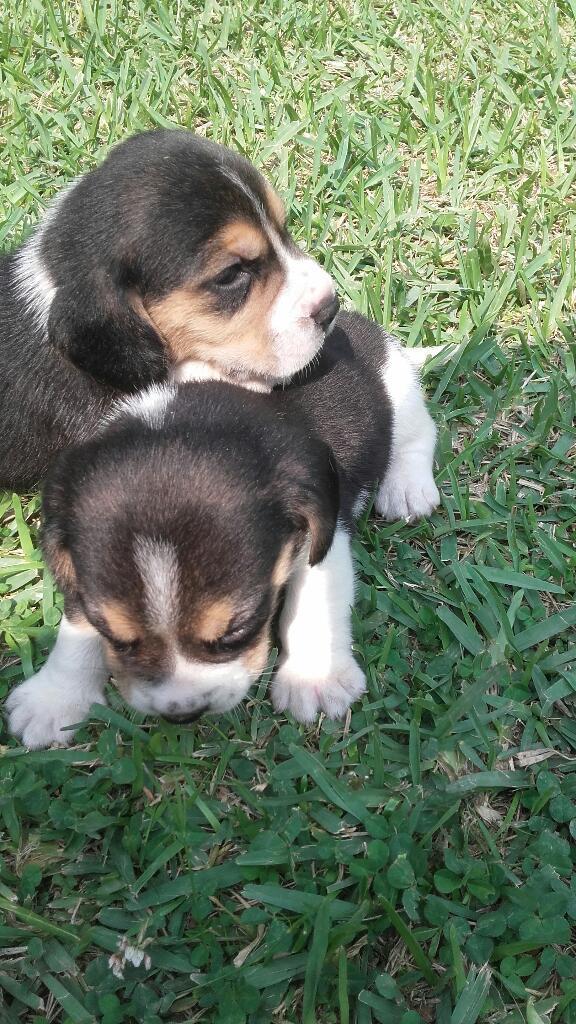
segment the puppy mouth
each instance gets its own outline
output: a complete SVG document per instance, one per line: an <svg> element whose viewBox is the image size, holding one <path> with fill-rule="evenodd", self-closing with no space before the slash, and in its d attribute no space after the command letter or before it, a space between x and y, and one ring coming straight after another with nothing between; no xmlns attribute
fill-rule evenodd
<svg viewBox="0 0 576 1024"><path fill-rule="evenodd" d="M331 333L335 325L337 319L338 313L336 313L329 323L324 328L324 338L326 339Z"/></svg>
<svg viewBox="0 0 576 1024"><path fill-rule="evenodd" d="M326 338L334 326L334 324L340 309L340 302L337 294L334 292L330 298L313 314L312 318L318 326L323 332Z"/></svg>
<svg viewBox="0 0 576 1024"><path fill-rule="evenodd" d="M171 724L180 725L186 725L191 724L198 720L207 710L207 704L193 711L190 711L185 713L172 715L173 714L163 713L161 717Z"/></svg>

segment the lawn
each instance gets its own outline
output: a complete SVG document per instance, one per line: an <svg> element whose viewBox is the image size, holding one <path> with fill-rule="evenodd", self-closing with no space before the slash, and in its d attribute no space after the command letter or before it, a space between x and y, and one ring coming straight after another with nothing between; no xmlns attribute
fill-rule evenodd
<svg viewBox="0 0 576 1024"><path fill-rule="evenodd" d="M111 693L111 708L96 707L72 750L27 753L4 733L0 748L0 1019L3 1024L152 1024L201 1021L210 1024L443 1024L576 1022L576 758L575 448L576 0L352 0L328 3L267 0L228 4L159 0L5 0L1 34L0 247L7 249L25 235L55 191L129 133L156 125L185 125L238 148L264 168L287 201L293 233L331 269L344 300L385 324L409 344L453 344L428 370L425 384L439 425L438 474L443 506L422 525L386 524L366 515L356 547L359 586L355 622L358 657L368 672L369 694L346 722L305 729L271 711L265 678L238 712L185 730L135 716ZM62 607L38 552L39 497L0 494L0 696L46 657Z"/></svg>

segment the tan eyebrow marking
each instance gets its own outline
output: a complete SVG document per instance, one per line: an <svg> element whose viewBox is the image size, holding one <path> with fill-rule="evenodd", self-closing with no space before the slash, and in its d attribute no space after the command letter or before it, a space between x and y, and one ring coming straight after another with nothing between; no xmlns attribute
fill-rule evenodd
<svg viewBox="0 0 576 1024"><path fill-rule="evenodd" d="M269 244L263 232L252 224L242 221L236 221L228 225L219 232L214 241L212 246L216 254L232 255L248 261L255 260L266 255L269 249Z"/></svg>
<svg viewBox="0 0 576 1024"><path fill-rule="evenodd" d="M200 638L204 641L209 643L215 641L225 634L230 622L234 609L233 602L228 598L221 598L209 602L202 607L197 619L196 628Z"/></svg>
<svg viewBox="0 0 576 1024"><path fill-rule="evenodd" d="M119 601L113 600L108 600L103 603L100 608L100 612L106 623L113 637L123 642L130 643L138 637L141 631L141 628L129 609Z"/></svg>

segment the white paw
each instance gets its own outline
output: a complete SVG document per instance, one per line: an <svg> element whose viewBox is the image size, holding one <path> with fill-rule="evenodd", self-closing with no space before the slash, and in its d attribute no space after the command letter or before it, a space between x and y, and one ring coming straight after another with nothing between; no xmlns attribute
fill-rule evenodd
<svg viewBox="0 0 576 1024"><path fill-rule="evenodd" d="M377 493L375 504L377 512L385 519L391 521L403 519L408 520L417 519L428 515L440 504L440 495L427 460L411 463L407 461L401 466L393 466L385 477Z"/></svg>
<svg viewBox="0 0 576 1024"><path fill-rule="evenodd" d="M47 677L44 670L40 670L37 674L18 686L9 694L5 705L8 712L8 726L10 733L21 739L24 745L31 749L48 747L54 744L65 745L71 743L74 733L70 730L62 731L68 726L81 722L88 713L91 702L73 695L68 687L60 685Z"/></svg>
<svg viewBox="0 0 576 1024"><path fill-rule="evenodd" d="M272 683L272 703L277 712L288 711L300 722L313 722L320 712L324 712L330 720L343 717L350 705L366 691L365 675L350 653L336 658L325 675L311 676L305 665L301 666L289 658L280 666Z"/></svg>

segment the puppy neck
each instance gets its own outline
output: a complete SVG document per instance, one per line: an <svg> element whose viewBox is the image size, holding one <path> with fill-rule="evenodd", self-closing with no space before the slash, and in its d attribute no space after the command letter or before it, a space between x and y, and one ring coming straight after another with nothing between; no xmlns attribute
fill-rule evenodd
<svg viewBox="0 0 576 1024"><path fill-rule="evenodd" d="M178 383L215 380L227 382L250 390L265 393L271 392L275 382L259 377L241 376L231 371L226 372L223 368L198 360L185 360L174 367L171 374L171 379Z"/></svg>

